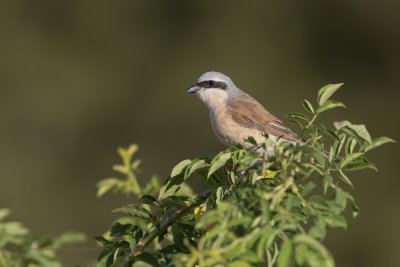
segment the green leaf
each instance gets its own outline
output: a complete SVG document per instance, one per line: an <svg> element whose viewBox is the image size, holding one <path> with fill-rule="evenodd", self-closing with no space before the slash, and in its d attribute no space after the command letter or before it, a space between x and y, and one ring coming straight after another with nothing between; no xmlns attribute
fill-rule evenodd
<svg viewBox="0 0 400 267"><path fill-rule="evenodd" d="M158 207L159 205L158 201L152 196L150 195L143 195L139 200L139 202L143 204L147 204Z"/></svg>
<svg viewBox="0 0 400 267"><path fill-rule="evenodd" d="M139 148L138 145L134 144L131 144L126 150L127 155L130 157L131 157L137 152Z"/></svg>
<svg viewBox="0 0 400 267"><path fill-rule="evenodd" d="M307 245L303 244L300 244L296 247L295 252L296 250L295 256L296 254L296 264L299 266L304 266L305 261L308 253L308 249Z"/></svg>
<svg viewBox="0 0 400 267"><path fill-rule="evenodd" d="M347 184L351 186L352 188L353 186L353 185L350 180L340 168L338 171L339 178Z"/></svg>
<svg viewBox="0 0 400 267"><path fill-rule="evenodd" d="M185 203L183 199L177 196L172 195L167 197L166 197L160 200L160 207L164 208L167 207L181 207L185 206Z"/></svg>
<svg viewBox="0 0 400 267"><path fill-rule="evenodd" d="M138 159L134 161L133 161L131 165L131 169L135 170L136 169L138 168L141 163L141 161L142 160Z"/></svg>
<svg viewBox="0 0 400 267"><path fill-rule="evenodd" d="M143 236L143 232L139 227L135 227L134 229L133 227L133 232L131 234L132 239L131 239L130 243L130 247L132 248L136 246L137 243L141 240Z"/></svg>
<svg viewBox="0 0 400 267"><path fill-rule="evenodd" d="M301 195L304 197L309 194L312 190L313 189L316 187L316 184L312 182L308 182L310 183L307 183L306 187L305 185L304 187L301 191Z"/></svg>
<svg viewBox="0 0 400 267"><path fill-rule="evenodd" d="M314 114L315 114L314 109L312 105L308 100L304 99L302 103L304 107L309 113Z"/></svg>
<svg viewBox="0 0 400 267"><path fill-rule="evenodd" d="M99 197L100 198L102 196L114 187L119 183L119 179L117 178L109 178L101 180L97 184L98 189L97 193L97 197Z"/></svg>
<svg viewBox="0 0 400 267"><path fill-rule="evenodd" d="M165 185L161 187L159 194L158 201L162 201L161 200L173 195L177 193L177 192L180 188L180 186L179 185L175 185L169 186L169 184L165 184Z"/></svg>
<svg viewBox="0 0 400 267"><path fill-rule="evenodd" d="M56 267L62 267L61 263L57 262L51 254L47 253L46 254L42 252L32 251L28 251L24 258L26 257L26 258L30 260L30 263L34 262L38 264L34 265L32 264L24 265L19 265L22 266L37 266ZM2 266L17 266L20 264L16 265L12 265L14 264L9 265L7 264Z"/></svg>
<svg viewBox="0 0 400 267"><path fill-rule="evenodd" d="M335 122L334 125L338 131L344 128L346 128L352 130L356 135L372 144L372 142L371 137L365 126L366 125L361 124L359 125L353 124L348 121L342 121L338 122Z"/></svg>
<svg viewBox="0 0 400 267"><path fill-rule="evenodd" d="M266 222L270 221L271 215L270 208L269 210L269 205L268 201L262 198L261 200L260 198L261 210L264 217L264 219Z"/></svg>
<svg viewBox="0 0 400 267"><path fill-rule="evenodd" d="M183 252L181 248L177 245L175 244L171 244L173 245L169 245L161 249L160 252L170 254L175 254L181 252Z"/></svg>
<svg viewBox="0 0 400 267"><path fill-rule="evenodd" d="M255 141L254 137L250 136L248 138L244 139L244 141L253 145L253 146L257 146L258 145L256 139Z"/></svg>
<svg viewBox="0 0 400 267"><path fill-rule="evenodd" d="M113 210L113 212L117 212L135 217L141 218L149 220L153 219L151 214L148 210L141 207L137 206L133 204L130 204L123 207Z"/></svg>
<svg viewBox="0 0 400 267"><path fill-rule="evenodd" d="M227 152L229 153L225 153L218 156L217 160L214 161L211 166L207 175L207 178L209 178L214 172L220 168L225 165L225 163L229 160L231 156L231 152Z"/></svg>
<svg viewBox="0 0 400 267"><path fill-rule="evenodd" d="M9 222L1 224L1 229L0 227L1 233L3 233L16 237L18 237L26 235L30 232L29 231L27 228L23 227L21 223L19 222Z"/></svg>
<svg viewBox="0 0 400 267"><path fill-rule="evenodd" d="M344 170L349 171L354 171L363 169L368 168L370 168L376 171L377 171L377 169L374 164L373 164L366 159L365 157L361 157L356 159L350 163L347 164L344 168Z"/></svg>
<svg viewBox="0 0 400 267"><path fill-rule="evenodd" d="M123 224L119 222L114 222L111 227L110 234L111 237L118 236L129 235L133 233L138 227L138 226L131 224Z"/></svg>
<svg viewBox="0 0 400 267"><path fill-rule="evenodd" d="M8 209L3 208L1 209L0 210L0 221L2 220L10 214L10 210Z"/></svg>
<svg viewBox="0 0 400 267"><path fill-rule="evenodd" d="M234 261L227 264L228 267L250 267L253 266L248 263L248 262L241 260L236 260L238 261Z"/></svg>
<svg viewBox="0 0 400 267"><path fill-rule="evenodd" d="M347 198L349 194L349 193L344 191L344 190L339 187L336 187L335 190L335 201L342 209L343 210L345 209L347 202Z"/></svg>
<svg viewBox="0 0 400 267"><path fill-rule="evenodd" d="M323 182L324 190L324 194L326 194L328 189L333 183L333 177L331 175L328 175L324 176Z"/></svg>
<svg viewBox="0 0 400 267"><path fill-rule="evenodd" d="M323 218L324 217L316 217L315 220L315 225L309 230L309 234L311 237L323 240L326 234L326 224Z"/></svg>
<svg viewBox="0 0 400 267"><path fill-rule="evenodd" d="M300 113L289 113L287 116L287 117L295 119L300 119L305 121L308 122L310 121L309 117L307 115Z"/></svg>
<svg viewBox="0 0 400 267"><path fill-rule="evenodd" d="M367 142L365 148L363 145L362 151L366 152L382 145L386 143L392 142L396 142L392 139L387 137L381 137L374 139L369 145Z"/></svg>
<svg viewBox="0 0 400 267"><path fill-rule="evenodd" d="M321 243L310 236L305 234L298 234L294 236L293 240L295 244L305 244L310 248L316 251L323 258L324 262L324 267L335 267L332 257L327 250Z"/></svg>
<svg viewBox="0 0 400 267"><path fill-rule="evenodd" d="M55 240L55 245L58 246L68 245L71 244L83 242L86 240L86 235L82 233L76 232L66 232L62 234L57 238Z"/></svg>
<svg viewBox="0 0 400 267"><path fill-rule="evenodd" d="M248 263L252 263L257 264L259 261L259 259L258 259L256 254L252 251L250 250L246 250L245 252L240 255L240 259L243 260Z"/></svg>
<svg viewBox="0 0 400 267"><path fill-rule="evenodd" d="M216 203L217 205L221 203L223 199L224 194L224 190L223 190L222 186L221 186L217 188L216 195Z"/></svg>
<svg viewBox="0 0 400 267"><path fill-rule="evenodd" d="M317 109L316 113L320 113L327 110L338 107L346 107L343 103L335 101L327 100L324 104L317 108Z"/></svg>
<svg viewBox="0 0 400 267"><path fill-rule="evenodd" d="M301 129L305 128L304 127L301 123L296 120L292 119L290 119L286 121L292 123L296 125Z"/></svg>
<svg viewBox="0 0 400 267"><path fill-rule="evenodd" d="M339 168L343 168L344 167L350 163L357 158L358 158L364 154L361 152L355 152L357 153L352 153L347 155L343 158L340 160L339 164Z"/></svg>
<svg viewBox="0 0 400 267"><path fill-rule="evenodd" d="M346 154L351 154L353 151L357 143L357 140L351 137L349 137L346 144L345 149Z"/></svg>
<svg viewBox="0 0 400 267"><path fill-rule="evenodd" d="M98 245L102 247L110 247L113 243L113 242L107 239L102 236L95 236L94 238L97 242Z"/></svg>
<svg viewBox="0 0 400 267"><path fill-rule="evenodd" d="M342 83L338 83L340 84L329 84L323 87L319 90L318 95L317 101L320 106L322 106L330 97L331 96L344 84Z"/></svg>
<svg viewBox="0 0 400 267"><path fill-rule="evenodd" d="M339 135L338 134L339 140L335 140L333 145L333 149L335 158L339 156L341 150L345 142L347 134L343 133Z"/></svg>
<svg viewBox="0 0 400 267"><path fill-rule="evenodd" d="M329 205L327 204L325 199L322 196L318 195L314 195L310 197L308 201L309 201L309 203L313 205L316 209L323 210L327 210L329 209Z"/></svg>
<svg viewBox="0 0 400 267"><path fill-rule="evenodd" d="M294 247L292 241L288 239L287 239L283 242L278 258L278 267L291 267L292 265L294 254Z"/></svg>
<svg viewBox="0 0 400 267"><path fill-rule="evenodd" d="M325 217L325 220L327 224L331 227L341 227L346 229L347 227L347 223L345 218L341 215L335 215L337 216L329 217Z"/></svg>
<svg viewBox="0 0 400 267"><path fill-rule="evenodd" d="M315 160L323 166L321 167L325 167L327 159L325 155L320 151L314 148L312 148L308 146L298 146L300 147L296 147L295 151L302 151L312 156Z"/></svg>
<svg viewBox="0 0 400 267"><path fill-rule="evenodd" d="M196 171L205 167L207 167L210 165L204 161L206 160L200 159L202 160L199 160L193 163L193 164L190 168L189 173L188 171L186 175L185 176L185 180L189 177Z"/></svg>
<svg viewBox="0 0 400 267"><path fill-rule="evenodd" d="M112 166L113 170L117 172L119 172L125 175L127 175L129 173L129 169L127 169L124 165L118 164L116 164Z"/></svg>
<svg viewBox="0 0 400 267"><path fill-rule="evenodd" d="M174 177L182 173L183 169L192 162L191 160L187 159L185 160L184 160L179 163L173 168L171 172L170 177Z"/></svg>
<svg viewBox="0 0 400 267"><path fill-rule="evenodd" d="M135 257L134 259L138 261L142 261L151 265L154 267L158 267L160 266L156 257L151 254L147 252L142 252L142 253L136 256Z"/></svg>

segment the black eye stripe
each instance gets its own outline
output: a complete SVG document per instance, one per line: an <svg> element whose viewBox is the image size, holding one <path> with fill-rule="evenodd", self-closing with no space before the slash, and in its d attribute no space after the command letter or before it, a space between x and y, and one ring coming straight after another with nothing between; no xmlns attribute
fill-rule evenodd
<svg viewBox="0 0 400 267"><path fill-rule="evenodd" d="M208 81L203 81L196 84L199 86L205 88L216 88L223 89L223 90L227 88L227 84L221 81L217 81L207 80Z"/></svg>

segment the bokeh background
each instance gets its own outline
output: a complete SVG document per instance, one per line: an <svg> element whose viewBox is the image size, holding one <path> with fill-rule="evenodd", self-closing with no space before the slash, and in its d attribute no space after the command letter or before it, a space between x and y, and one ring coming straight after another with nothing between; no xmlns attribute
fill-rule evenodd
<svg viewBox="0 0 400 267"><path fill-rule="evenodd" d="M355 123L365 123L374 137L383 135L400 140L399 98L400 70L400 1L319 1L85 1L81 0L33 1L12 0L0 2L0 206L10 208L13 212L11 219L21 221L37 235L58 234L68 229L86 233L90 239L79 247L96 247L93 237L104 232L117 216L110 211L135 199L109 194L97 200L95 182L113 175L111 165L120 161L115 148L137 142L141 146L138 155L143 161L140 181L143 185L153 173L165 178L173 166L182 159L208 155L224 148L213 134L206 107L194 96L184 92L204 71L215 70L228 74L238 86L256 98L281 119L289 112L302 111L301 102L305 97L315 102L317 90L325 84L340 82L346 83L333 98L345 103L349 108L328 113L320 120L329 125L335 120L347 119ZM373 151L368 158L377 165L379 173L366 170L352 176L355 189L349 188L361 207L360 217L349 221L349 230L337 229L329 231L326 243L335 256L338 266L400 266L399 240L400 236L400 190L398 144L390 144ZM65 266L86 266L97 257L98 251L77 251L59 252ZM191 181L199 191L205 186L201 181Z"/></svg>

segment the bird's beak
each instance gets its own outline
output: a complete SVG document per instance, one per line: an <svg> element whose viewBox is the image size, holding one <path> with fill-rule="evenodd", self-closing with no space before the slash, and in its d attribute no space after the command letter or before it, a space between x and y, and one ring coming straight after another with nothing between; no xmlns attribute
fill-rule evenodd
<svg viewBox="0 0 400 267"><path fill-rule="evenodd" d="M195 93L201 88L199 86L195 84L196 85L191 86L187 91L187 93Z"/></svg>

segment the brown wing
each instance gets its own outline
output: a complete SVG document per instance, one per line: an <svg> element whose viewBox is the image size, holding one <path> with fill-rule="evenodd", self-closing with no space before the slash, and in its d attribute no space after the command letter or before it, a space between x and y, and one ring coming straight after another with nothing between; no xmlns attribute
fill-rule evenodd
<svg viewBox="0 0 400 267"><path fill-rule="evenodd" d="M265 132L274 136L282 136L285 140L296 141L299 137L294 133L281 121L271 114L259 103L255 99L248 95L243 95L232 101L228 102L228 112L231 116L235 122L244 127L249 128L254 128L260 131Z"/></svg>

